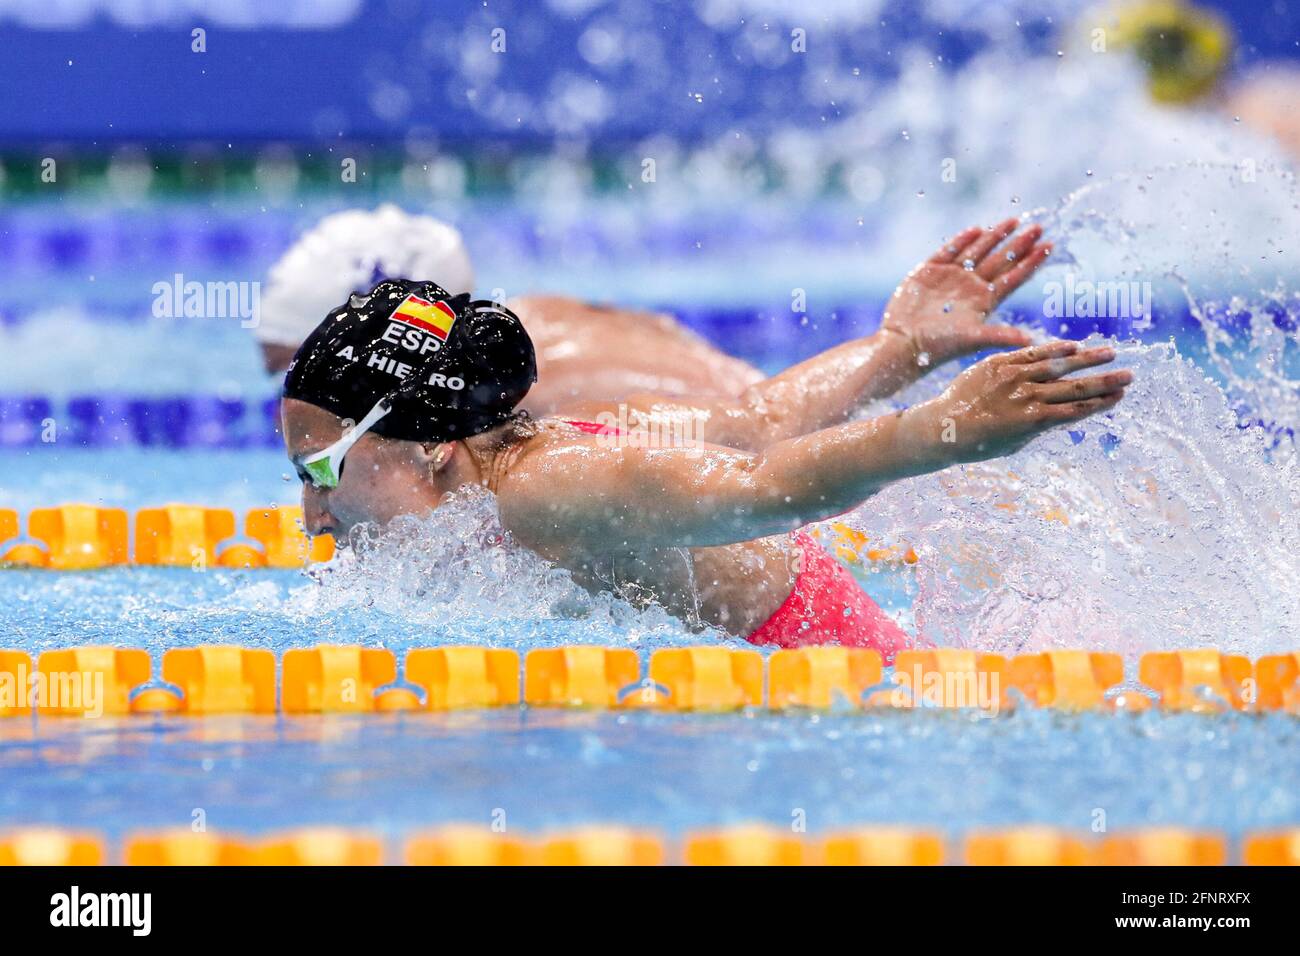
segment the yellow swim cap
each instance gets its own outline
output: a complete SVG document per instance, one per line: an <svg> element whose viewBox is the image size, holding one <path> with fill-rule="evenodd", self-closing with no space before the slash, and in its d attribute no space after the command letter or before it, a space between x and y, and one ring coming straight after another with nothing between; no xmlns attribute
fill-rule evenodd
<svg viewBox="0 0 1300 956"><path fill-rule="evenodd" d="M1117 48L1133 50L1146 67L1151 95L1157 101L1175 103L1189 102L1211 91L1224 71L1232 51L1233 38L1231 28L1220 17L1179 0L1139 0L1133 3L1125 3L1110 11L1106 23L1108 35Z"/></svg>

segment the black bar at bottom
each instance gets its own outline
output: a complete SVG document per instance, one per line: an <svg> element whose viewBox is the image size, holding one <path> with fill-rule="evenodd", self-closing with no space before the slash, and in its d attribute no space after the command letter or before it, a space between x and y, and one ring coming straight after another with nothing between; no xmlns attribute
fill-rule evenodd
<svg viewBox="0 0 1300 956"><path fill-rule="evenodd" d="M631 937L654 941L715 938L735 945L749 937L770 946L772 932L829 933L884 933L921 942L1025 942L1025 932L1052 934L1038 942L1069 946L1091 938L1183 939L1190 934L1228 943L1256 929L1290 934L1294 929L1296 874L1284 868L849 868L445 869L394 867L373 869L255 868L16 868L0 873L0 926L7 942L31 936L144 939L144 898L116 894L148 894L147 938L171 942L329 944L417 937L464 951L476 944L495 950L510 942L526 945L616 944ZM117 926L69 925L112 920Z"/></svg>

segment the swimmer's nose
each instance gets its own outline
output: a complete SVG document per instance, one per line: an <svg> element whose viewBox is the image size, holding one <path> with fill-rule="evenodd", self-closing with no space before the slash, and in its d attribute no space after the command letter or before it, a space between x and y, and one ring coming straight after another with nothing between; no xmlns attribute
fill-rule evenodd
<svg viewBox="0 0 1300 956"><path fill-rule="evenodd" d="M304 526L308 534L314 536L334 533L337 522L326 505L323 494L308 483L304 483L302 494L302 503Z"/></svg>

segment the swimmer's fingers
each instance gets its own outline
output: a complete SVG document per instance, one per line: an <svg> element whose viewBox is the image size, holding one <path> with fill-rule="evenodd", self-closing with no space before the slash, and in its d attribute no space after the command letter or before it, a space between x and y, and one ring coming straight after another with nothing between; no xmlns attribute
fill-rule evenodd
<svg viewBox="0 0 1300 956"><path fill-rule="evenodd" d="M1017 263L994 280L996 300L1000 301L1008 296L1026 281L1049 257L1053 247L1051 243L1043 243L1036 246Z"/></svg>
<svg viewBox="0 0 1300 956"><path fill-rule="evenodd" d="M1015 218L1006 220L979 233L978 237L959 253L956 259L964 264L969 261L977 268L993 249L1013 232L1018 224Z"/></svg>
<svg viewBox="0 0 1300 956"><path fill-rule="evenodd" d="M1070 353L1048 357L1031 362L1025 370L1024 380L1039 383L1053 381L1073 372L1106 364L1115 358L1114 348L1106 345L1092 348L1074 351Z"/></svg>
<svg viewBox="0 0 1300 956"><path fill-rule="evenodd" d="M1044 420L1059 424L1074 422L1114 407L1125 396L1122 389L1104 396L1060 404L1050 404L1042 406Z"/></svg>
<svg viewBox="0 0 1300 956"><path fill-rule="evenodd" d="M955 262L959 254L977 238L983 230L980 226L972 226L960 232L938 249L928 261L933 264L949 264Z"/></svg>
<svg viewBox="0 0 1300 956"><path fill-rule="evenodd" d="M1085 400L1100 399L1122 392L1133 381L1133 373L1128 370L1117 370L1105 374L1082 378L1062 380L1036 386L1034 394L1039 401L1049 405L1057 405L1074 403Z"/></svg>
<svg viewBox="0 0 1300 956"><path fill-rule="evenodd" d="M1042 234L1042 226L1034 225L1021 233L1014 236L994 252L990 253L980 264L976 271L978 275L990 282L1009 271L1029 254Z"/></svg>
<svg viewBox="0 0 1300 956"><path fill-rule="evenodd" d="M1029 364L1073 354L1078 351L1078 343L1070 340L1059 340L1021 349L1017 351L993 357L990 361L1003 362L1010 364Z"/></svg>

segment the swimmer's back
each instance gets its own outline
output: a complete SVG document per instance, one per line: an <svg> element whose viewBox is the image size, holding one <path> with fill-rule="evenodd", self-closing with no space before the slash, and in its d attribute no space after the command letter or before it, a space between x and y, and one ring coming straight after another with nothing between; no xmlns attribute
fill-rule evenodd
<svg viewBox="0 0 1300 956"><path fill-rule="evenodd" d="M752 365L727 355L669 315L594 305L563 296L531 295L510 300L505 304L519 316L533 341L538 361L538 381L522 405L534 416L547 415L581 403L617 401L633 393L734 397L763 377Z"/></svg>

